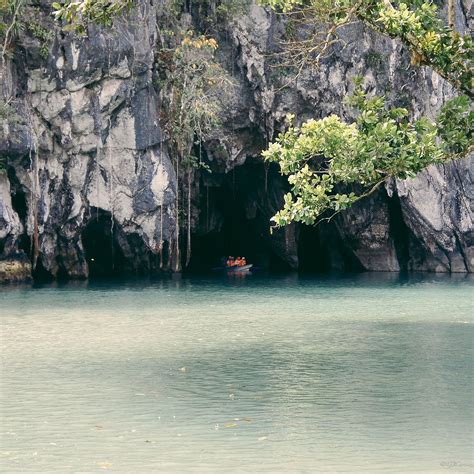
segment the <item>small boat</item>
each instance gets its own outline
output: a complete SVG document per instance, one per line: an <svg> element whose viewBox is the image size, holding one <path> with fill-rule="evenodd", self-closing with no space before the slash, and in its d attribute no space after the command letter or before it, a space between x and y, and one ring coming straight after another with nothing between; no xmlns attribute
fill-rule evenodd
<svg viewBox="0 0 474 474"><path fill-rule="evenodd" d="M246 264L248 265L236 266L232 266L216 267L212 269L215 271L223 271L229 273L245 273L250 271L250 270L253 266L253 264Z"/></svg>
<svg viewBox="0 0 474 474"><path fill-rule="evenodd" d="M248 265L236 266L227 266L223 269L229 273L238 273L249 272L250 270L253 266L253 264L246 264Z"/></svg>

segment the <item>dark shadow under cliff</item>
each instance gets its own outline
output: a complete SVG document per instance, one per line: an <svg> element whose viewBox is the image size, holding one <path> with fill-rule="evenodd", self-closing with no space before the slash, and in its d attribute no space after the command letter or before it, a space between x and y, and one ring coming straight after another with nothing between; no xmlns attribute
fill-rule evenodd
<svg viewBox="0 0 474 474"><path fill-rule="evenodd" d="M271 271L281 271L290 270L292 266L287 254L281 252L279 248L279 236L270 234L270 219L279 204L283 184L274 170L270 170L259 161L248 160L245 165L239 166L226 174L202 176L200 184L200 193L198 197L198 223L192 235L192 257L190 262L189 271L205 271L219 265L222 257L231 255L235 257L244 256L258 268Z"/></svg>
<svg viewBox="0 0 474 474"><path fill-rule="evenodd" d="M121 274L124 270L125 263L123 254L114 235L114 228L112 219L110 213L100 212L96 210L93 214L82 234L82 241L89 270L89 277L104 277Z"/></svg>
<svg viewBox="0 0 474 474"><path fill-rule="evenodd" d="M114 221L110 212L103 211L92 208L87 224L82 233L82 242L89 271L89 278L134 275L148 275L159 272L161 261L160 256L152 252L145 244L142 237L135 233L125 233L121 226ZM164 251L166 258L167 252L167 245Z"/></svg>
<svg viewBox="0 0 474 474"><path fill-rule="evenodd" d="M196 212L194 230L192 237L192 256L188 270L192 272L208 271L213 267L219 266L222 257L233 256L244 256L259 269L272 272L296 270L306 273L323 273L331 271L362 271L363 267L347 246L333 223L322 223L316 226L308 226L293 224L284 228L271 230L271 217L283 206L283 196L288 190L287 180L279 174L277 167L265 165L260 159L253 159L225 174L202 174L194 204Z"/></svg>

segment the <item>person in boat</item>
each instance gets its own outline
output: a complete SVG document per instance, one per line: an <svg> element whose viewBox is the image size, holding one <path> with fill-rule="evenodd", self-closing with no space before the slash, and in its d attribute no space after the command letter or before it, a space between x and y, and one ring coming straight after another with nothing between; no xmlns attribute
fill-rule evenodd
<svg viewBox="0 0 474 474"><path fill-rule="evenodd" d="M241 260L240 256L238 256L235 261L235 266L241 266Z"/></svg>
<svg viewBox="0 0 474 474"><path fill-rule="evenodd" d="M247 262L245 257L242 257L241 260L241 265L243 266L247 265Z"/></svg>
<svg viewBox="0 0 474 474"><path fill-rule="evenodd" d="M234 257L230 256L229 256L227 260L227 267L231 267L235 265Z"/></svg>

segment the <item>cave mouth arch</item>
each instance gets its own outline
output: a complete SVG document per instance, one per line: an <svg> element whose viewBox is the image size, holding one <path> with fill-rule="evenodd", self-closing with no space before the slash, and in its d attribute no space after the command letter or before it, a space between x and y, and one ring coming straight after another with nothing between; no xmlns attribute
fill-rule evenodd
<svg viewBox="0 0 474 474"><path fill-rule="evenodd" d="M286 186L276 169L270 169L259 159L249 160L227 173L214 173L210 175L201 175L199 188L200 192L195 204L200 210L198 222L193 230L191 259L187 271L191 273L205 272L222 265L222 259L231 255L235 257L244 257L258 269L272 272L291 271L292 267L286 260L284 255L279 251L275 236L270 235L270 218L275 212L276 206L275 201L282 188Z"/></svg>
<svg viewBox="0 0 474 474"><path fill-rule="evenodd" d="M200 192L194 203L198 210L198 219L193 228L192 241L192 252L188 271L202 273L222 265L222 258L230 256L245 256L248 263L252 263L257 269L272 273L295 271L306 274L323 274L331 272L361 272L363 268L351 249L344 241L335 222L322 222L315 226L296 224L270 232L271 218L283 205L283 196L290 190L286 178L282 177L277 166L269 166L257 158L251 159L227 173L214 173L210 175L201 175L199 187Z"/></svg>
<svg viewBox="0 0 474 474"><path fill-rule="evenodd" d="M124 274L125 264L125 259L122 251L117 241L117 237L114 231L113 220L110 212L92 208L91 211L91 217L88 222L82 233L82 242L89 271L89 278L118 276Z"/></svg>
<svg viewBox="0 0 474 474"><path fill-rule="evenodd" d="M298 238L297 242L299 266L298 271L303 274L351 273L359 273L363 271L363 268L356 257L345 244L336 226L332 223L323 222L316 225L312 225L298 224Z"/></svg>
<svg viewBox="0 0 474 474"><path fill-rule="evenodd" d="M271 271L290 270L289 266L276 254L267 241L268 227L266 217L257 212L253 218L248 216L243 203L231 195L226 187L214 188L209 190L210 198L218 204L219 218L220 222L217 229L205 233L192 235L192 254L188 271L192 273L206 271L222 265L222 259L231 255L235 257L245 257L248 263L252 263L256 268Z"/></svg>

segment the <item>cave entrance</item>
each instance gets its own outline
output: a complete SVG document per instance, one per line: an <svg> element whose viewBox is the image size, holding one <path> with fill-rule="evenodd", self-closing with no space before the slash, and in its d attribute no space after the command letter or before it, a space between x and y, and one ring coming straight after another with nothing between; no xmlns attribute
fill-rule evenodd
<svg viewBox="0 0 474 474"><path fill-rule="evenodd" d="M91 210L93 216L89 221L82 233L82 241L89 270L89 277L108 277L122 274L124 269L124 259L123 254L116 240L113 229L111 213L97 210Z"/></svg>
<svg viewBox="0 0 474 474"><path fill-rule="evenodd" d="M213 212L218 215L212 218L219 220L219 228L203 235L193 235L193 251L189 270L194 271L202 271L220 265L222 257L233 256L246 257L247 261L261 267L264 262L262 258L267 251L262 239L261 224L257 216L252 219L248 219L243 203L226 187L212 188L207 189L209 198L214 204Z"/></svg>
<svg viewBox="0 0 474 474"><path fill-rule="evenodd" d="M23 187L20 183L13 167L8 167L8 180L10 183L12 208L17 214L25 230L27 226L28 208L28 203L27 196ZM31 240L26 231L24 231L20 236L18 242L18 249L31 258ZM4 250L0 249L0 255Z"/></svg>
<svg viewBox="0 0 474 474"><path fill-rule="evenodd" d="M322 222L313 226L309 226L301 224L298 229L298 249L299 271L302 273L320 273L337 272L341 273L348 272L360 272L364 270L359 261L341 237L336 225L332 222Z"/></svg>
<svg viewBox="0 0 474 474"><path fill-rule="evenodd" d="M258 160L248 162L236 168L226 175L212 176L212 180L201 182L200 210L202 209L197 230L192 236L192 256L188 270L202 272L220 266L222 258L227 256L244 257L258 269L273 271L290 270L289 266L273 247L269 221L274 212L268 197L269 185L275 187L275 179L280 179L279 174L275 176Z"/></svg>
<svg viewBox="0 0 474 474"><path fill-rule="evenodd" d="M318 226L299 225L298 248L299 271L303 273L322 273L329 272L331 268L331 249L327 247L325 240L325 223Z"/></svg>

